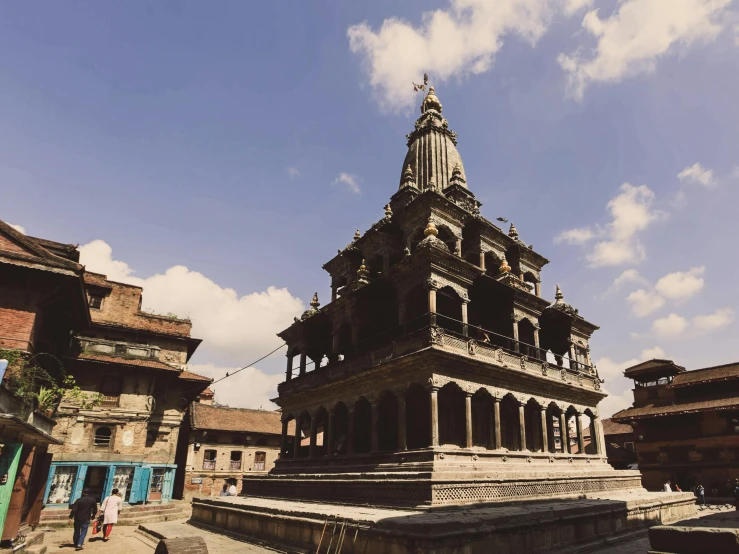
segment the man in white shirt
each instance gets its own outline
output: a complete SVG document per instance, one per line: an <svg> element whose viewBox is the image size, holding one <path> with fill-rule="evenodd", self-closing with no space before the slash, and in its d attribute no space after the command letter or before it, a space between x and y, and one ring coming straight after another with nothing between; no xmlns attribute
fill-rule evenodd
<svg viewBox="0 0 739 554"><path fill-rule="evenodd" d="M671 483L668 479L668 481L666 481L663 488L664 492L672 492L671 485Z"/></svg>
<svg viewBox="0 0 739 554"><path fill-rule="evenodd" d="M234 496L238 495L237 494L237 489L236 485L232 483L229 487L228 489L229 495Z"/></svg>

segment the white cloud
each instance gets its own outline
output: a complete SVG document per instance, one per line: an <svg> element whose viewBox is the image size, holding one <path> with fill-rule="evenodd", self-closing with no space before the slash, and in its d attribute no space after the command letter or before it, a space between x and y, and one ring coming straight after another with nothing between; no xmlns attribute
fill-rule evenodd
<svg viewBox="0 0 739 554"><path fill-rule="evenodd" d="M636 317L644 317L656 311L665 304L665 300L660 296L654 292L643 289L639 289L627 295L627 300L631 306L632 312Z"/></svg>
<svg viewBox="0 0 739 554"><path fill-rule="evenodd" d="M665 317L655 320L652 325L652 329L653 333L662 338L675 338L683 334L688 329L689 323L687 319L674 313L672 313Z"/></svg>
<svg viewBox="0 0 739 554"><path fill-rule="evenodd" d="M23 234L26 234L26 230L23 226L15 224L9 223L8 224L9 226L13 228L17 231Z"/></svg>
<svg viewBox="0 0 739 554"><path fill-rule="evenodd" d="M706 333L729 325L734 320L734 313L732 309L728 308L721 308L716 310L713 314L693 317L692 322L693 327L697 333Z"/></svg>
<svg viewBox="0 0 739 554"><path fill-rule="evenodd" d="M588 12L582 22L583 29L597 39L597 45L589 51L582 48L570 54L559 54L558 61L568 78L568 93L577 100L582 99L585 90L591 83L615 83L634 76L653 72L659 59L680 49L714 40L726 24L721 20L732 0L621 0L615 12L608 17L600 18L597 8Z"/></svg>
<svg viewBox="0 0 739 554"><path fill-rule="evenodd" d="M300 177L301 173L297 168L293 167L288 167L287 172L289 177L291 178L295 178Z"/></svg>
<svg viewBox="0 0 739 554"><path fill-rule="evenodd" d="M599 404L600 414L602 418L610 417L613 413L631 406L633 402L633 381L623 376L623 371L627 368L649 359L658 358L664 359L667 355L660 346L655 347L643 350L639 356L622 362L617 362L607 358L601 358L595 361L600 377L605 380L604 389L610 395Z"/></svg>
<svg viewBox="0 0 739 554"><path fill-rule="evenodd" d="M80 247L81 261L88 270L105 274L112 280L136 285L144 288L142 309L160 313L171 313L190 318L193 324L192 335L204 340L195 356L207 367L209 362L213 367L225 360L247 363L279 345L282 341L275 334L291 324L293 318L304 310L304 303L286 290L270 287L263 291L240 296L234 289L222 287L204 275L180 265L171 267L164 272L144 278L136 276L134 270L125 262L114 259L111 247L102 240L96 240ZM244 371L244 375L252 375L258 380L258 374ZM270 379L280 380L281 376L268 375Z"/></svg>
<svg viewBox="0 0 739 554"><path fill-rule="evenodd" d="M642 284L648 284L648 282L645 278L641 276L637 270L633 269L628 269L621 273L613 282L612 286L613 290L618 290L624 285L629 283Z"/></svg>
<svg viewBox="0 0 739 554"><path fill-rule="evenodd" d="M703 275L705 271L705 266L700 266L685 272L676 272L668 274L658 280L655 286L655 291L662 296L672 300L684 300L698 293L704 287L704 282Z"/></svg>
<svg viewBox="0 0 739 554"><path fill-rule="evenodd" d="M593 0L565 0L565 13L568 15L572 15L581 10L582 9L591 7L593 4Z"/></svg>
<svg viewBox="0 0 739 554"><path fill-rule="evenodd" d="M575 228L561 232L554 240L555 243L580 244L584 244L596 236L595 232L591 229L587 228Z"/></svg>
<svg viewBox="0 0 739 554"><path fill-rule="evenodd" d="M277 409L276 405L269 400L277 396L277 385L284 380L283 374L270 375L254 367L250 367L210 387L215 391L218 403L234 407L273 410ZM189 369L197 373L217 380L224 377L227 372L232 373L240 368L234 367L224 367L211 364L190 364Z"/></svg>
<svg viewBox="0 0 739 554"><path fill-rule="evenodd" d="M346 187L349 191L356 194L360 194L360 185L359 187L360 178L354 175L347 173L342 172L337 175L337 177L332 181L332 185L342 185Z"/></svg>
<svg viewBox="0 0 739 554"><path fill-rule="evenodd" d="M739 47L739 24L735 24L733 28L734 34L734 39L735 45Z"/></svg>
<svg viewBox="0 0 739 554"><path fill-rule="evenodd" d="M710 187L715 185L714 175L712 170L703 168L700 163L696 162L696 163L683 169L677 176L680 182L686 184L697 184L706 187Z"/></svg>
<svg viewBox="0 0 739 554"><path fill-rule="evenodd" d="M430 73L434 84L456 77L487 72L492 67L495 56L503 45L504 38L517 36L533 45L545 32L555 11L563 5L555 0L450 0L450 7L422 13L420 25L416 26L409 22L396 18L385 19L376 32L365 22L350 26L347 32L351 51L361 57L370 84L376 93L381 106L392 111L404 111L418 103L411 84L413 79L419 82L424 72ZM586 3L581 1L569 0L568 7Z"/></svg>
<svg viewBox="0 0 739 554"><path fill-rule="evenodd" d="M666 214L651 208L655 197L653 191L644 185L637 187L625 182L620 188L620 193L608 202L607 208L613 219L603 228L582 228L565 231L555 238L555 242L586 243L593 238L599 237L605 239L596 243L585 256L591 267L609 266L643 262L646 257L646 252L637 235L654 222L665 218Z"/></svg>

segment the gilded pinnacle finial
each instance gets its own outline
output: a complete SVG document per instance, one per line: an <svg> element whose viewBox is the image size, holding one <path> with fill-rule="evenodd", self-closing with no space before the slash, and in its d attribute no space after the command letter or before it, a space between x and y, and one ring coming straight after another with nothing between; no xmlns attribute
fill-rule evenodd
<svg viewBox="0 0 739 554"><path fill-rule="evenodd" d="M509 231L508 236L513 239L516 240L520 237L515 226L512 222Z"/></svg>
<svg viewBox="0 0 739 554"><path fill-rule="evenodd" d="M361 238L361 234L359 229L358 228L355 232L353 241L359 240L357 239Z"/></svg>
<svg viewBox="0 0 739 554"><path fill-rule="evenodd" d="M438 230L433 222L432 218L430 216L425 230L424 231L424 235L427 237L431 235L435 237L438 235Z"/></svg>
<svg viewBox="0 0 739 554"><path fill-rule="evenodd" d="M368 283L367 279L369 272L365 264L365 259L362 259L361 265L357 271L358 281L361 283Z"/></svg>
<svg viewBox="0 0 739 554"><path fill-rule="evenodd" d="M439 100L435 93L434 86L429 86L427 95L422 102L421 107L421 112L424 113L428 110L434 110L440 114L441 114L442 110L442 105Z"/></svg>
<svg viewBox="0 0 739 554"><path fill-rule="evenodd" d="M414 175L413 170L409 163L404 170L403 179L403 186L416 186L416 180Z"/></svg>
<svg viewBox="0 0 739 554"><path fill-rule="evenodd" d="M393 214L392 209L389 203L385 206L385 217L386 219L390 219L391 218Z"/></svg>
<svg viewBox="0 0 739 554"><path fill-rule="evenodd" d="M312 308L317 310L320 305L317 292L313 295L312 302L311 300L310 304Z"/></svg>
<svg viewBox="0 0 739 554"><path fill-rule="evenodd" d="M564 298L564 296L561 289L558 284L556 286L555 299L557 303L562 302Z"/></svg>
<svg viewBox="0 0 739 554"><path fill-rule="evenodd" d="M499 269L500 272L507 273L511 271L511 267L509 266L507 261L505 255L503 255Z"/></svg>

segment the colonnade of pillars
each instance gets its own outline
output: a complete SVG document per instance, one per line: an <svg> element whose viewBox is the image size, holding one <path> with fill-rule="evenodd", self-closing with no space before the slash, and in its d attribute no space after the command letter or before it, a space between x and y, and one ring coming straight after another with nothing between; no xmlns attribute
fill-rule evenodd
<svg viewBox="0 0 739 554"><path fill-rule="evenodd" d="M533 401L522 403L509 395L501 399L485 394L464 392L459 389L447 391L444 402L440 402L440 387L424 389L416 385L427 398L419 398L415 393L409 406L403 394L397 396L389 392L370 401L363 398L348 408L342 402L330 411L320 408L311 416L305 412L296 419L292 457L319 457L395 451L455 444L463 448L482 446L494 450L505 448L509 450L577 454L598 454L604 452L601 422L590 414L590 441L586 448L582 414L571 408L565 412L552 406L541 406ZM293 416L289 415L283 420L281 451L285 457L288 446L288 425ZM310 442L307 451L300 446L306 429ZM574 437L570 432L568 421L574 416L575 422ZM558 429L561 447L555 447ZM322 432L322 442L318 445L318 437ZM464 394L463 414L461 398ZM423 417L424 407L428 415Z"/></svg>

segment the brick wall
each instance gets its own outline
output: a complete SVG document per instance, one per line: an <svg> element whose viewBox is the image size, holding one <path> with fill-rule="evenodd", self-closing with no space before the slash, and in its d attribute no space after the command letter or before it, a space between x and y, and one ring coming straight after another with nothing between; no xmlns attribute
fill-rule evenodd
<svg viewBox="0 0 739 554"><path fill-rule="evenodd" d="M7 349L17 349L28 351L33 349L38 312L35 295L19 287L3 286L0 290L0 348Z"/></svg>

